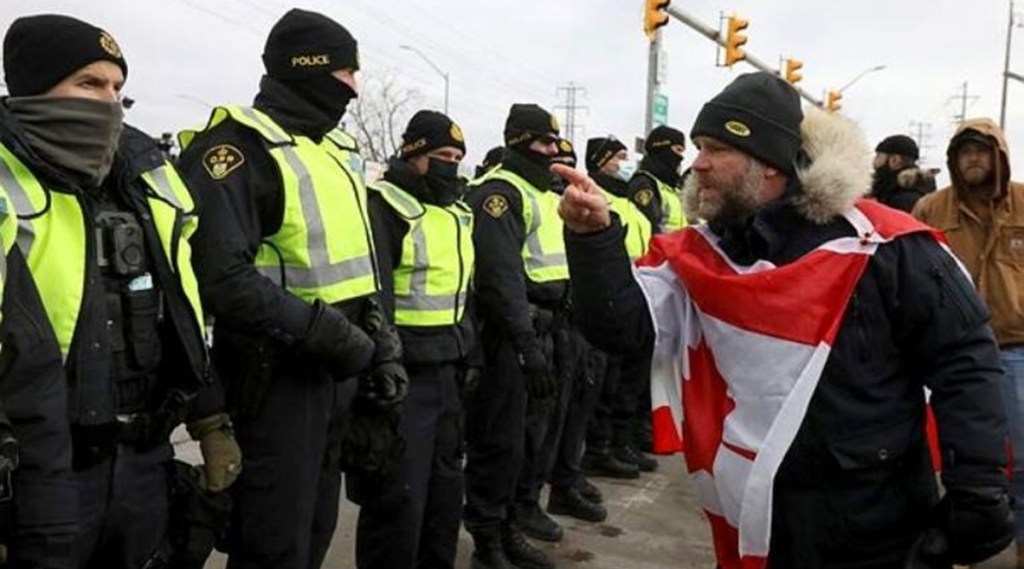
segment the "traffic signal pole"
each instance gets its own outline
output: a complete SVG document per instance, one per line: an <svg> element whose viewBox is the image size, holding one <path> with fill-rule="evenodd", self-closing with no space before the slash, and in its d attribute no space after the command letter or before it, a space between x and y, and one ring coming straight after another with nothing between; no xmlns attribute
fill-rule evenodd
<svg viewBox="0 0 1024 569"><path fill-rule="evenodd" d="M670 3L665 10L670 16L681 22L724 48L728 47L726 39L717 29L706 24ZM750 53L746 52L745 61L757 69L781 76L780 70L773 67ZM823 107L825 103L798 86L793 85L797 92L807 101L819 107ZM648 100L649 108L652 103L653 96L649 89Z"/></svg>
<svg viewBox="0 0 1024 569"><path fill-rule="evenodd" d="M662 32L659 28L654 34L649 44L648 70L647 83L647 92L645 114L645 119L644 136L652 130L653 126L653 122L654 100L659 91L658 76L658 60L661 46L662 36Z"/></svg>

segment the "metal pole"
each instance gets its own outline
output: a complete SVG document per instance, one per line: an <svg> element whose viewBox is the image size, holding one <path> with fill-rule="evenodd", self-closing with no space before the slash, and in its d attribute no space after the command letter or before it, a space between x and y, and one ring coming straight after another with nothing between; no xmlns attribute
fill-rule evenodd
<svg viewBox="0 0 1024 569"><path fill-rule="evenodd" d="M1011 50L1012 32L1014 24L1014 1L1010 0L1009 5L1009 12L1006 42L1003 77L1001 107L999 124L1001 130L1005 128L1006 105L1007 101L1008 85Z"/></svg>
<svg viewBox="0 0 1024 569"><path fill-rule="evenodd" d="M726 38L718 30L705 24L699 20L675 6L670 4L666 10L668 14L723 47L727 47ZM748 52L745 61L757 69L781 76L780 70L772 67ZM807 101L819 107L823 107L825 102L816 98L802 88L794 85L795 90Z"/></svg>
<svg viewBox="0 0 1024 569"><path fill-rule="evenodd" d="M661 43L662 33L660 29L656 30L653 39L650 41L649 48L647 86L647 91L645 111L644 138L653 129L653 116L654 100L659 90L657 80L658 57Z"/></svg>
<svg viewBox="0 0 1024 569"><path fill-rule="evenodd" d="M444 77L445 82L444 105L444 112L446 116L449 116L449 86L450 88L449 74L445 72Z"/></svg>

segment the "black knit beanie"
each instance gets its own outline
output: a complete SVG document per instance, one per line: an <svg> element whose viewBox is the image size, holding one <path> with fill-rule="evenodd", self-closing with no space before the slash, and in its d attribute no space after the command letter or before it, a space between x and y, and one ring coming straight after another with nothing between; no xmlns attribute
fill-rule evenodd
<svg viewBox="0 0 1024 569"><path fill-rule="evenodd" d="M719 94L704 105L697 118L691 132L691 140L701 136L710 137L736 148L788 174L794 174L795 163L801 147L800 128L803 116L798 93L782 78L766 72L756 72L739 76Z"/></svg>
<svg viewBox="0 0 1024 569"><path fill-rule="evenodd" d="M347 29L327 16L317 13L293 8L274 25L269 34L262 57L268 75L279 80L294 80L342 69L359 69L359 62L357 42Z"/></svg>
<svg viewBox="0 0 1024 569"><path fill-rule="evenodd" d="M74 72L96 61L108 61L120 67L127 78L127 64L119 46L110 34L91 24L66 15L45 14L18 18L10 25L4 40L4 75L9 94L14 97L40 95L48 91Z"/></svg>
<svg viewBox="0 0 1024 569"><path fill-rule="evenodd" d="M588 171L597 171L610 159L622 150L626 150L628 148L614 136L590 138L587 143L585 162Z"/></svg>
<svg viewBox="0 0 1024 569"><path fill-rule="evenodd" d="M909 157L915 160L919 159L919 150L918 146L914 140L908 136L904 135L893 135L886 138L876 146L875 151L881 153L892 154Z"/></svg>
<svg viewBox="0 0 1024 569"><path fill-rule="evenodd" d="M506 145L512 147L528 146L533 140L542 136L548 136L558 138L560 128L556 117L536 104L517 104L511 106L504 130L504 137Z"/></svg>
<svg viewBox="0 0 1024 569"><path fill-rule="evenodd" d="M656 153L665 150L670 150L673 145L680 145L685 147L686 143L686 138L683 132L671 127L664 125L660 125L651 130L646 139L644 145L644 149L646 154Z"/></svg>
<svg viewBox="0 0 1024 569"><path fill-rule="evenodd" d="M399 156L403 159L407 159L422 155L438 148L449 146L459 148L464 154L466 150L463 133L459 126L443 113L426 110L421 110L412 117L402 137L402 145L399 151Z"/></svg>

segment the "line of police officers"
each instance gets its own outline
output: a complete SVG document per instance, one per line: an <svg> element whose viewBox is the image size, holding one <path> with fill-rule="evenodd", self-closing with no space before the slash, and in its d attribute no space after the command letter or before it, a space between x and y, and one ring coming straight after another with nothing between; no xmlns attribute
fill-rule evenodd
<svg viewBox="0 0 1024 569"><path fill-rule="evenodd" d="M334 532L343 471L349 497L360 505L356 553L359 568L453 567L460 521L475 537L474 568L554 567L523 535L558 540L562 529L539 508L540 488L551 482L548 512L599 522L607 516L599 491L580 474L585 438L597 457L597 474L654 467L635 436L644 416L642 364L609 363L575 332L558 199L565 182L549 174L551 161L575 164L575 154L552 115L536 105L513 105L505 126L505 149L467 190L457 171L466 149L461 128L441 113L422 111L414 115L382 180L366 187L357 142L338 125L357 90L357 41L342 25L322 15L293 8L272 27L262 56L266 71L252 106L217 106L202 129L182 132L180 164L169 164L149 137L123 123L120 93L129 67L112 35L67 15L19 17L6 32L3 66L10 96L0 103L0 236L4 248L0 370L0 509L8 567L201 567L215 543L229 554L228 567L319 568ZM640 256L652 231L670 230L685 223L676 187L684 139L675 129L658 128L647 139L647 155L632 183L609 184L608 201L624 221L631 255ZM200 446L205 464L195 469L173 460L169 433L182 422ZM587 165L618 164L623 148L606 138L588 145ZM607 408L607 419L589 420L598 406ZM215 323L208 339L204 316Z"/></svg>

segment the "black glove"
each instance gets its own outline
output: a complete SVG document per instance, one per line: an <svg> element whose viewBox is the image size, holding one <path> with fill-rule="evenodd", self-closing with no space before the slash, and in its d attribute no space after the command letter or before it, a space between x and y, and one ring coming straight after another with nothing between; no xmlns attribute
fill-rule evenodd
<svg viewBox="0 0 1024 569"><path fill-rule="evenodd" d="M325 361L335 378L339 380L350 378L365 370L370 363L374 353L374 343L370 337L345 317L340 311L317 299L313 304L314 314L308 330L300 345L301 349Z"/></svg>
<svg viewBox="0 0 1024 569"><path fill-rule="evenodd" d="M983 561L1003 551L1014 539L1015 525L1007 489L1000 487L983 487L979 488L950 488L939 504L937 514L937 525L926 530L915 542L910 551L906 565L907 569L928 569L949 568L952 564L967 565Z"/></svg>
<svg viewBox="0 0 1024 569"><path fill-rule="evenodd" d="M393 407L405 399L408 388L408 375L401 362L402 356L401 342L396 329L388 323L376 299L371 297L364 321L364 327L374 343L371 372L359 380L358 395L383 408Z"/></svg>
<svg viewBox="0 0 1024 569"><path fill-rule="evenodd" d="M517 357L526 382L526 389L529 395L537 399L545 399L553 395L556 390L556 384L549 360L538 340L534 338L516 342L519 347Z"/></svg>

